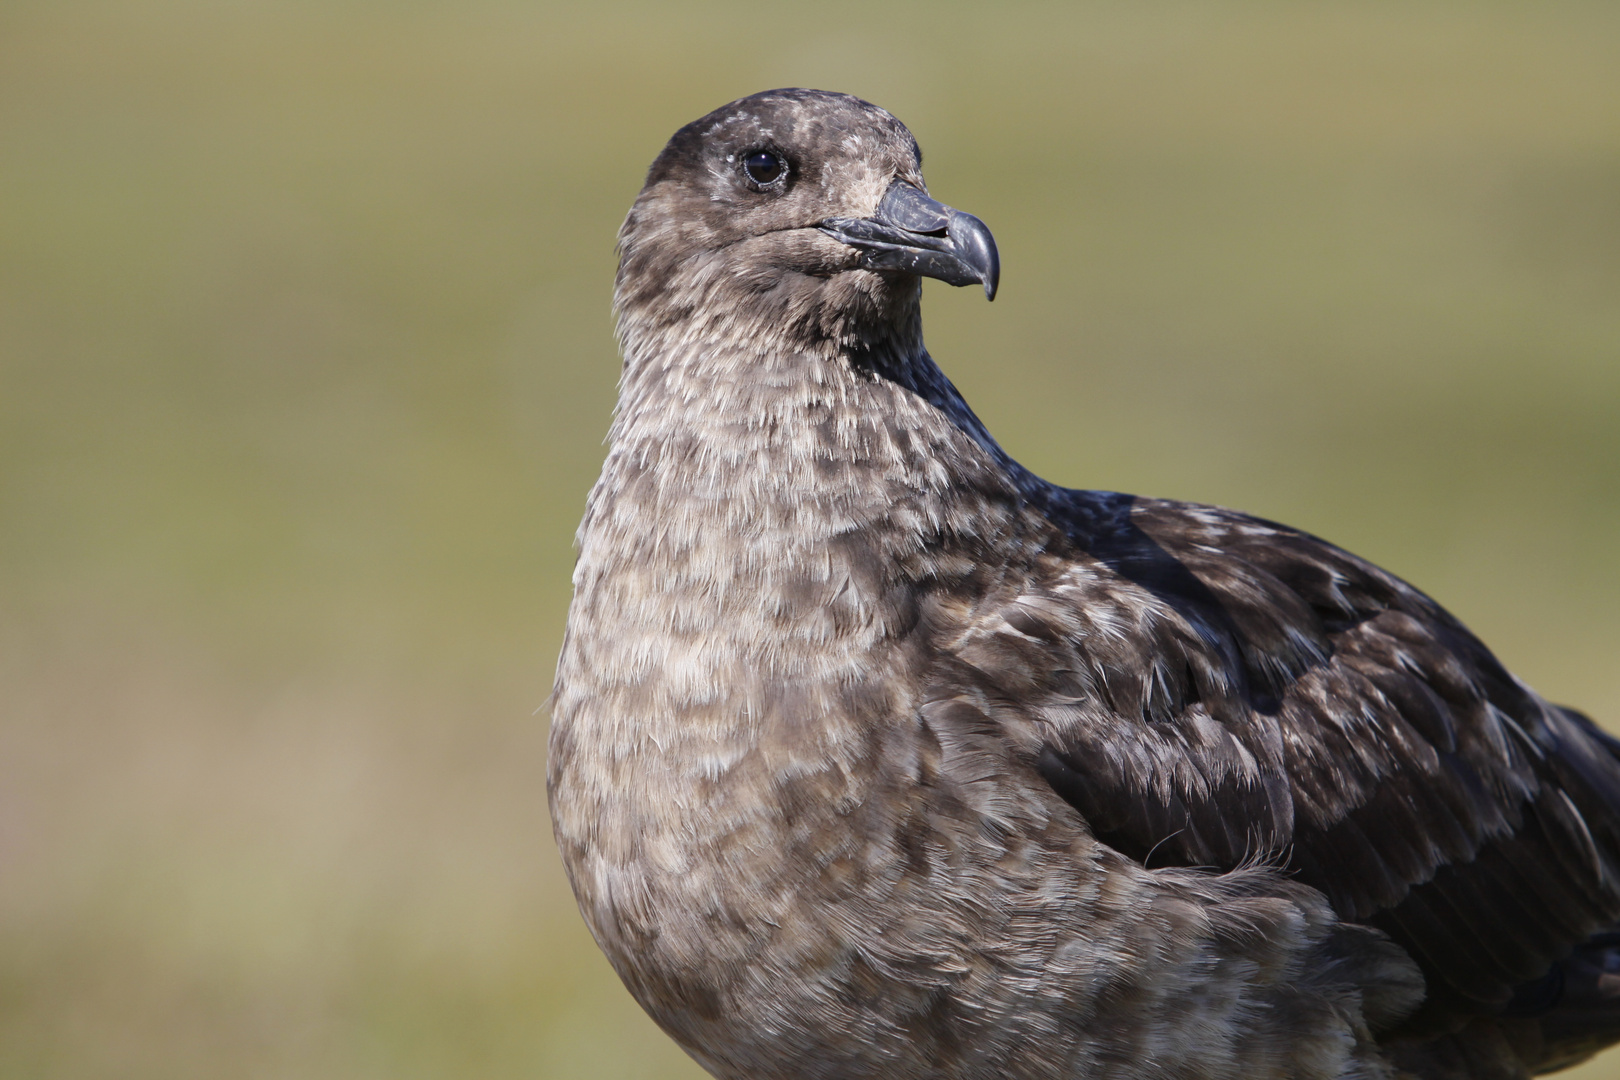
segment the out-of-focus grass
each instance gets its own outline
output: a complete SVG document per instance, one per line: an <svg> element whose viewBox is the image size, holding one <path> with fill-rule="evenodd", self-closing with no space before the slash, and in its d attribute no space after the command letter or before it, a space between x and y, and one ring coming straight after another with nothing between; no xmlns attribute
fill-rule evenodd
<svg viewBox="0 0 1620 1080"><path fill-rule="evenodd" d="M934 193L991 223L1007 269L997 304L929 285L931 348L1014 453L1058 481L1227 503L1309 527L1402 572L1453 608L1543 691L1620 722L1620 113L1620 13L1610 5L1368 4L593 6L149 2L144 4L12 3L0 9L0 1073L8 1077L652 1077L698 1073L635 1009L585 936L552 853L543 808L543 702L564 616L572 529L600 456L616 371L608 313L614 229L663 139L684 120L753 89L795 84L847 89L887 105L918 132Z"/></svg>

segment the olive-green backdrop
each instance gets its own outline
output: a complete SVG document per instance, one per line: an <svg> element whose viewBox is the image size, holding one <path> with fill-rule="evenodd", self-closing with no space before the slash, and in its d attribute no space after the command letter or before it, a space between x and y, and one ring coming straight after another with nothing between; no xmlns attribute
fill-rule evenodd
<svg viewBox="0 0 1620 1080"><path fill-rule="evenodd" d="M739 95L783 84L848 90L887 106L918 134L934 195L987 221L1005 260L999 300L929 282L925 306L931 349L1011 452L1055 481L1229 504L1318 532L1405 575L1461 615L1534 686L1620 725L1620 7L1610 3L630 4L53 0L0 3L0 1075L9 1078L694 1078L698 1071L639 1014L585 934L551 848L544 808L544 704L567 603L571 534L600 459L617 376L609 310L615 229L661 143L680 124ZM1584 1075L1620 1075L1617 1056Z"/></svg>

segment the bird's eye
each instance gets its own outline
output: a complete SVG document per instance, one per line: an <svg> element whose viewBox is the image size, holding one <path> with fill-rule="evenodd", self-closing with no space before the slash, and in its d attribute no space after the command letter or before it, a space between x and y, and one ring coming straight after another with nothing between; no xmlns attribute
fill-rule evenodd
<svg viewBox="0 0 1620 1080"><path fill-rule="evenodd" d="M771 151L753 151L743 158L743 169L749 180L762 187L771 185L786 172L786 164L780 156Z"/></svg>

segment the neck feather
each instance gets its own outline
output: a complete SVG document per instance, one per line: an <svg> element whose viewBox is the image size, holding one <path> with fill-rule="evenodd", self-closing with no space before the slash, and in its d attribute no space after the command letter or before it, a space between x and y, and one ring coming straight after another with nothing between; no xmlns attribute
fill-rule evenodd
<svg viewBox="0 0 1620 1080"><path fill-rule="evenodd" d="M805 343L731 324L620 327L627 361L608 456L579 533L581 578L635 564L660 567L667 580L707 594L792 590L791 575L848 573L850 561L905 568L953 531L978 529L985 514L1001 518L1026 498L1026 473L1002 452L923 348L915 318L888 339Z"/></svg>
<svg viewBox="0 0 1620 1080"><path fill-rule="evenodd" d="M640 468L656 460L669 478L690 490L710 490L746 504L760 498L858 500L863 487L878 506L894 496L894 483L940 496L964 482L976 488L997 476L1027 496L1044 484L1017 464L1000 447L924 348L916 299L877 333L845 332L837 336L782 333L761 319L693 319L659 325L633 317L621 317L620 335L626 357L618 407L610 438L613 456L630 455Z"/></svg>
<svg viewBox="0 0 1620 1080"><path fill-rule="evenodd" d="M885 339L830 345L794 342L762 333L700 332L691 327L621 328L627 360L608 455L581 526L570 627L612 623L613 655L582 659L599 685L656 686L672 708L723 686L800 679L870 663L871 650L901 637L916 618L914 586L948 571L952 548L988 549L990 537L1019 529L1032 477L1005 456L927 354L914 331Z"/></svg>

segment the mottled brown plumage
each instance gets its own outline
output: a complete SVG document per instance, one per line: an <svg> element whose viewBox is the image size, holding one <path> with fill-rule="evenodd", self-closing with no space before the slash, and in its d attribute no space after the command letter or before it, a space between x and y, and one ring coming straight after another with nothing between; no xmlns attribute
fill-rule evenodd
<svg viewBox="0 0 1620 1080"><path fill-rule="evenodd" d="M1615 744L1583 717L1539 699L1436 603L1387 573L1309 535L1223 509L1055 487L1002 453L922 347L918 274L996 285L994 249L980 222L927 200L912 136L885 111L845 95L777 90L735 102L680 130L658 158L622 230L617 305L625 366L609 455L588 505L554 702L549 787L556 836L587 923L638 1002L706 1068L723 1079L1521 1076L1570 1063L1620 1037L1620 979L1620 773Z"/></svg>

